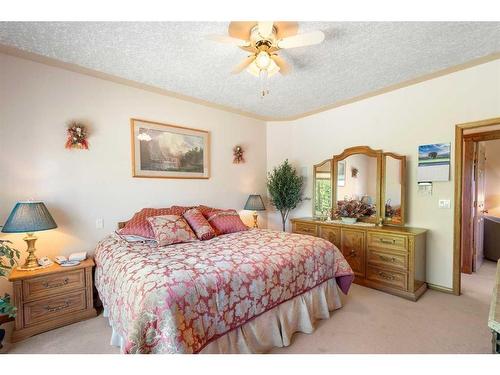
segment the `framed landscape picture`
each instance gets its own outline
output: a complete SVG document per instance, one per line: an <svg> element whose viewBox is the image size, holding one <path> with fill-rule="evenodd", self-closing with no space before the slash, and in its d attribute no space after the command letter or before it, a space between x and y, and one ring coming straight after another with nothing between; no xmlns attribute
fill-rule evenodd
<svg viewBox="0 0 500 375"><path fill-rule="evenodd" d="M206 131L137 119L131 119L132 167L134 177L159 178L182 178L205 179L210 177L210 133Z"/></svg>

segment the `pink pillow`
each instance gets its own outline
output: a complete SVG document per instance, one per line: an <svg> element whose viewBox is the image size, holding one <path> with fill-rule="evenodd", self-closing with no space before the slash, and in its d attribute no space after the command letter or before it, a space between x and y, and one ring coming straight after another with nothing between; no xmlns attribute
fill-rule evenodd
<svg viewBox="0 0 500 375"><path fill-rule="evenodd" d="M212 213L207 219L210 224L215 230L217 235L223 234L227 234L242 231L246 231L248 228L241 220L240 216L238 214L235 210L225 210Z"/></svg>
<svg viewBox="0 0 500 375"><path fill-rule="evenodd" d="M208 240L216 236L215 231L200 211L196 208L191 208L182 215L194 231L199 240Z"/></svg>
<svg viewBox="0 0 500 375"><path fill-rule="evenodd" d="M222 211L224 210L201 205L198 205L197 208L202 214L205 218L208 218L211 214Z"/></svg>
<svg viewBox="0 0 500 375"><path fill-rule="evenodd" d="M169 208L145 208L138 212L127 222L125 226L118 231L119 235L130 235L143 237L147 239L154 239L154 233L149 222L147 220L148 216L149 217L164 215L182 215L185 210L183 207L173 207Z"/></svg>
<svg viewBox="0 0 500 375"><path fill-rule="evenodd" d="M184 218L178 215L164 215L160 216L147 217L147 221L150 223L154 233L154 237L159 246L165 246L178 243L198 241L198 239Z"/></svg>

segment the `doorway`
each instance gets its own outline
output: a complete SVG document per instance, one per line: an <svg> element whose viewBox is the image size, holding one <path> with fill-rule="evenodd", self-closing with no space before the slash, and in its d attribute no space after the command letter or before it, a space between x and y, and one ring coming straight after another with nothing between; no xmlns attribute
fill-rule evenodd
<svg viewBox="0 0 500 375"><path fill-rule="evenodd" d="M461 273L470 274L479 270L485 258L487 262L496 261L498 247L495 243L500 237L500 205L497 209L498 201L496 196L500 196L500 176L496 176L500 171L500 118L458 125L456 129L455 158L455 236L454 269L453 290L455 294L460 295L460 283ZM498 186L499 192L495 191Z"/></svg>

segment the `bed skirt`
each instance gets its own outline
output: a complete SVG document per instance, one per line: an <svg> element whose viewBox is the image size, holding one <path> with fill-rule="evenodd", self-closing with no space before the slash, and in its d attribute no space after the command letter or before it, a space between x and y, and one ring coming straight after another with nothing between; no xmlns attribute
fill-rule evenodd
<svg viewBox="0 0 500 375"><path fill-rule="evenodd" d="M208 343L199 353L206 354L229 354L252 353L266 353L274 347L284 347L290 345L293 334L297 332L312 333L315 329L314 324L316 320L330 318L330 312L343 306L335 277L316 287L268 311L239 327ZM111 345L119 347L124 351L125 340L112 327ZM106 308L104 308L104 317L108 317Z"/></svg>

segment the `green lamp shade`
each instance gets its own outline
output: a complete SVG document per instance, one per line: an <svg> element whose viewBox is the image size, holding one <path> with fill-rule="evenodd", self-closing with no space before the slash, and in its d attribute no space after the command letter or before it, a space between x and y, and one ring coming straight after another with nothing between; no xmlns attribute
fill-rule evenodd
<svg viewBox="0 0 500 375"><path fill-rule="evenodd" d="M257 211L261 211L265 210L265 207L262 199L260 195L250 195L248 198L246 203L244 207L245 210Z"/></svg>
<svg viewBox="0 0 500 375"><path fill-rule="evenodd" d="M2 232L7 233L27 233L52 229L57 228L57 225L43 202L34 202L30 201L28 202L18 202L15 206L2 229Z"/></svg>

